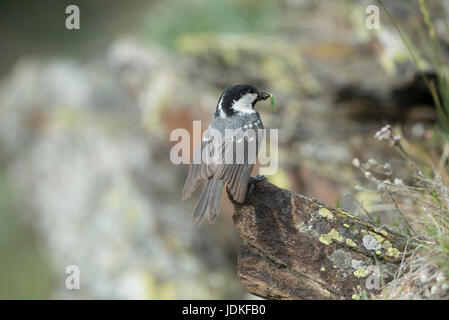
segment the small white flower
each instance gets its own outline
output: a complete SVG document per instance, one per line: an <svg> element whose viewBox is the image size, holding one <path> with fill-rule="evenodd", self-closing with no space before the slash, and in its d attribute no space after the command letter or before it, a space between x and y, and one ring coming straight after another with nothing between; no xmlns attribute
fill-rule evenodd
<svg viewBox="0 0 449 320"><path fill-rule="evenodd" d="M386 125L378 131L376 133L373 137L381 141L384 140L391 146L395 146L399 143L401 138L400 135L393 135L393 133L391 125Z"/></svg>
<svg viewBox="0 0 449 320"><path fill-rule="evenodd" d="M372 174L370 172L366 171L364 171L364 174L366 178L368 178L372 177Z"/></svg>
<svg viewBox="0 0 449 320"><path fill-rule="evenodd" d="M392 129L391 125L387 125L383 127L378 131L377 131L373 138L375 138L379 140L387 140L391 139L392 135Z"/></svg>

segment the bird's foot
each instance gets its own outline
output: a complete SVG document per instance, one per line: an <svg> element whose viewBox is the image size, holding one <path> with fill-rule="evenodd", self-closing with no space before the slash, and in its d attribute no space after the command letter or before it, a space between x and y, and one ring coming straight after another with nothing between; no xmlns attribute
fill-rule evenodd
<svg viewBox="0 0 449 320"><path fill-rule="evenodd" d="M248 198L252 196L254 193L255 188L255 184L260 181L267 181L267 179L265 176L256 174L258 175L254 176L256 177L250 177L249 180L250 185L249 188L247 196Z"/></svg>

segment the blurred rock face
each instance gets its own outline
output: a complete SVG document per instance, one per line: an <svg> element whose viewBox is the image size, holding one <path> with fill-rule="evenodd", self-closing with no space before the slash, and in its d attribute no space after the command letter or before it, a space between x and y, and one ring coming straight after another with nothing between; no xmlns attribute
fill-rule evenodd
<svg viewBox="0 0 449 320"><path fill-rule="evenodd" d="M37 228L44 250L49 256L56 277L54 298L194 298L208 298L241 297L243 293L234 271L234 263L230 264L225 255L226 251L208 231L201 232L191 221L192 204L181 203L180 194L186 168L175 168L169 161L169 142L161 118L162 104L176 111L180 95L190 88L182 88L173 68L160 57L125 41L118 43L111 48L108 65L96 60L85 64L69 60L21 60L1 83L0 136L2 151L6 159L7 174L16 185L24 202L30 210L22 215ZM81 273L81 291L70 291L65 288L65 270L68 265L78 265ZM182 99L187 104L189 95Z"/></svg>

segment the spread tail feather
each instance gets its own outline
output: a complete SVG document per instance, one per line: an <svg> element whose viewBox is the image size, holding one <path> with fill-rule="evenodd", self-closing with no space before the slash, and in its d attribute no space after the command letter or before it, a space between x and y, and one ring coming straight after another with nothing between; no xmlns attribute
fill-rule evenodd
<svg viewBox="0 0 449 320"><path fill-rule="evenodd" d="M214 222L219 213L220 205L222 190L224 182L221 180L209 179L206 184L196 206L194 210L193 216L196 222L200 222L206 214L210 222Z"/></svg>

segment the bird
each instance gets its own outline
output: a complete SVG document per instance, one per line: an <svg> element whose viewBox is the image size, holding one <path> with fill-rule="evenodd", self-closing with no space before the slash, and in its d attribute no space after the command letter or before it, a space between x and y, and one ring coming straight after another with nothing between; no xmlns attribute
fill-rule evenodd
<svg viewBox="0 0 449 320"><path fill-rule="evenodd" d="M247 195L250 176L260 144L264 134L262 121L258 113L254 108L257 102L271 97L271 93L260 91L250 84L239 84L228 87L221 95L218 101L215 114L208 128L203 135L201 143L193 158L182 194L182 200L189 198L202 182L207 181L194 210L193 215L195 222L200 223L204 217L208 218L209 222L213 223L219 214L222 190L225 185L231 199L239 203L243 203ZM265 178L258 175L254 178L254 182ZM252 186L249 191L252 192L254 187Z"/></svg>

